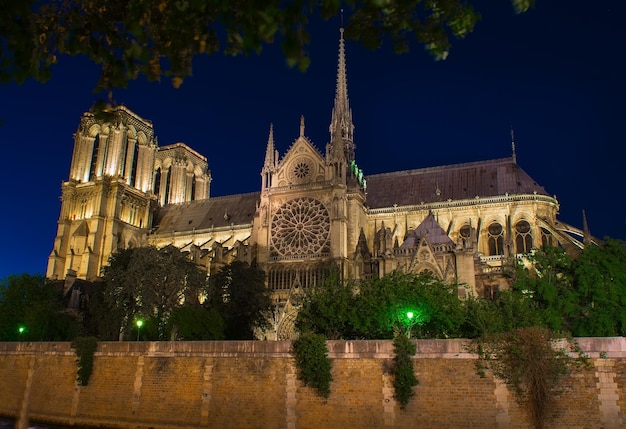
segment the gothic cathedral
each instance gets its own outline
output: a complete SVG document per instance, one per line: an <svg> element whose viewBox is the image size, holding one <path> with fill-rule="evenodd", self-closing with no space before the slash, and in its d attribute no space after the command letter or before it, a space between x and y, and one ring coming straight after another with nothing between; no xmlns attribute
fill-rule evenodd
<svg viewBox="0 0 626 429"><path fill-rule="evenodd" d="M272 291L278 314L275 338L291 338L295 313L290 297L300 288L310 288L322 281L333 263L345 278L361 279L379 277L398 269L416 273L427 271L443 279L460 282L459 295L492 295L496 289L508 287L502 270L507 260L544 244L560 245L571 253L583 247L583 231L556 220L559 204L516 163L515 150L510 158L435 167L365 176L356 163L353 120L348 97L343 33L341 29L336 92L329 129L330 139L323 152L306 137L303 117L298 138L282 157L274 147L273 130L271 126L261 170L261 190L252 193L210 197L211 178L207 158L183 143L159 146L151 123L121 105L106 120L85 112L74 136L74 147L69 180L62 185L62 205L54 247L48 261L47 277L54 279L75 278L95 280L113 252L124 247L176 245L209 274L237 259L256 264L267 274L267 287Z"/></svg>

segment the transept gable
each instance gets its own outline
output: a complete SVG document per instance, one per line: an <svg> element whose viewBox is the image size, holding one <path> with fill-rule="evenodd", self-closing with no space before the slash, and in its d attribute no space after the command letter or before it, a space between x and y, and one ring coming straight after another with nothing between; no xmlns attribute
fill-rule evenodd
<svg viewBox="0 0 626 429"><path fill-rule="evenodd" d="M409 268L409 272L417 273L428 272L440 278L444 278L442 270L435 256L435 252L428 240L427 236L423 236L419 243L411 261Z"/></svg>
<svg viewBox="0 0 626 429"><path fill-rule="evenodd" d="M278 164L275 182L277 186L285 186L311 183L324 181L326 169L324 158L319 151L307 137L301 134L287 151Z"/></svg>

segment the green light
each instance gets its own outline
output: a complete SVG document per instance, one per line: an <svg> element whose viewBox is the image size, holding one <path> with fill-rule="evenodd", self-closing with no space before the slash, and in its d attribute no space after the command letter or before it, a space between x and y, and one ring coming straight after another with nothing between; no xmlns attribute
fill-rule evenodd
<svg viewBox="0 0 626 429"><path fill-rule="evenodd" d="M413 319L414 314L412 313L414 312L407 312L407 316L409 319Z"/></svg>
<svg viewBox="0 0 626 429"><path fill-rule="evenodd" d="M26 328L23 326L19 326L18 329L18 333L21 334L25 332Z"/></svg>
<svg viewBox="0 0 626 429"><path fill-rule="evenodd" d="M137 341L139 341L140 337L140 330L143 324L143 320L139 319L137 320L136 321L136 325L138 329L137 330Z"/></svg>

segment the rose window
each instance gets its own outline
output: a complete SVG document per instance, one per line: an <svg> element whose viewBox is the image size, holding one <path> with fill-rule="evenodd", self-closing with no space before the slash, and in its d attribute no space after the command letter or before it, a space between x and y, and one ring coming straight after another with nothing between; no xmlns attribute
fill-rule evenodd
<svg viewBox="0 0 626 429"><path fill-rule="evenodd" d="M308 164L304 162L299 162L294 168L294 174L297 178L302 179L306 177L309 174L310 168Z"/></svg>
<svg viewBox="0 0 626 429"><path fill-rule="evenodd" d="M281 256L287 256L313 254L321 253L328 247L329 239L330 222L328 212L325 207L320 201L310 198L297 198L282 205L275 214L272 221L272 247L274 252Z"/></svg>

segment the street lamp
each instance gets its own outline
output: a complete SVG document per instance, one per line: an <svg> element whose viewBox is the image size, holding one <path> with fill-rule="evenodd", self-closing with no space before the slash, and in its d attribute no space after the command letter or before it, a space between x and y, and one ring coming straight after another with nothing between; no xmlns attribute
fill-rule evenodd
<svg viewBox="0 0 626 429"><path fill-rule="evenodd" d="M408 313L407 311L407 316L409 323L408 331L407 333L409 340L411 337L411 330L413 322L414 314L413 312L409 311Z"/></svg>
<svg viewBox="0 0 626 429"><path fill-rule="evenodd" d="M18 328L18 337L20 342L22 339L22 334L26 331L26 327L23 325L19 325Z"/></svg>
<svg viewBox="0 0 626 429"><path fill-rule="evenodd" d="M143 321L140 319L139 318L136 322L137 330L137 341L139 341L140 334L140 330L143 324Z"/></svg>

